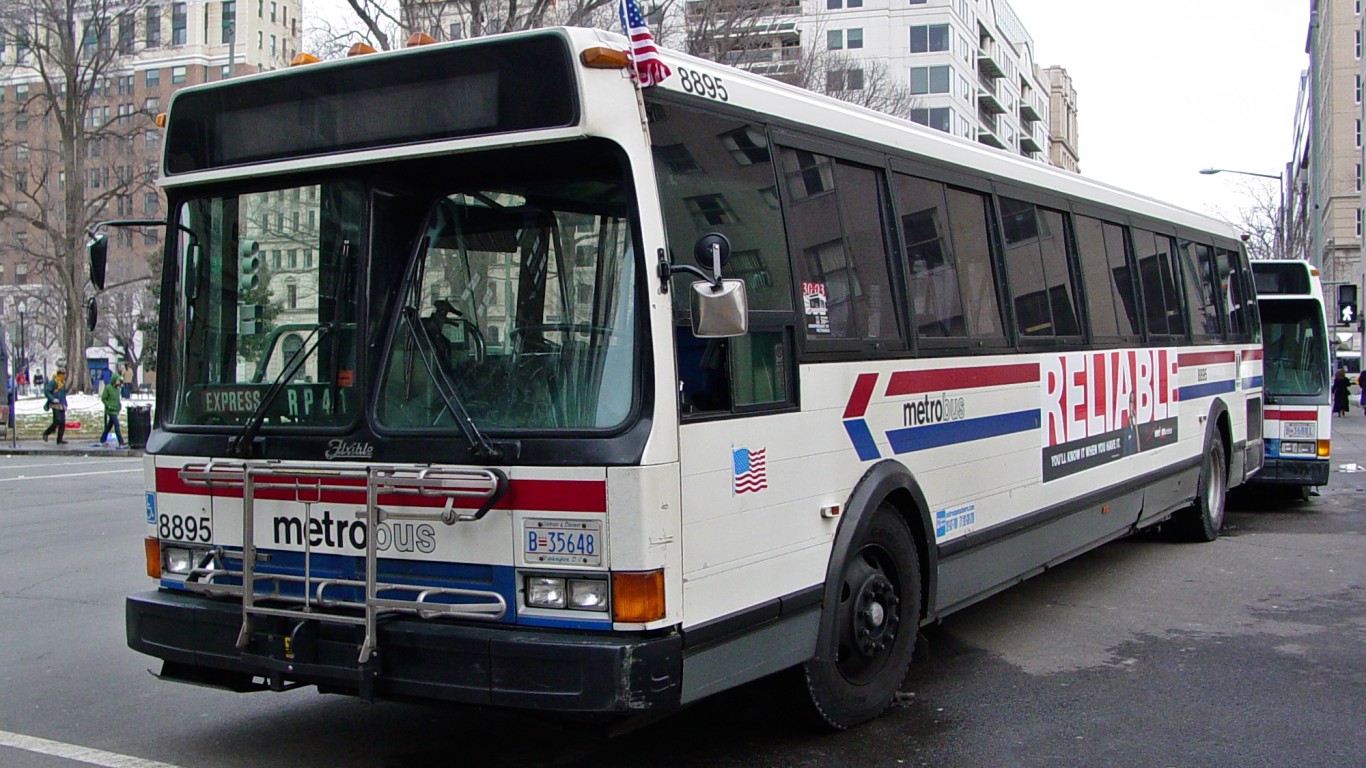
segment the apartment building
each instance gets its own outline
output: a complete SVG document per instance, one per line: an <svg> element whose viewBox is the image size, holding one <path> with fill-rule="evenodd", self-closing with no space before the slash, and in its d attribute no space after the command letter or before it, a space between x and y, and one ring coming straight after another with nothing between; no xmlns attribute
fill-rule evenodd
<svg viewBox="0 0 1366 768"><path fill-rule="evenodd" d="M22 324L32 369L41 372L44 362L54 366L60 353L54 317L63 304L55 275L42 268L57 248L39 222L61 218L68 183L83 185L85 205L97 205L100 219L165 217L164 197L153 184L160 166L161 133L152 120L166 109L173 92L184 86L285 66L299 49L302 31L302 0L188 0L184 2L94 2L73 17L83 60L110 60L113 64L81 78L90 95L77 142L83 155L83 179L66 179L57 122L47 113L48 95L38 65L52 73L55 67L41 44L29 44L51 28L66 26L66 19L46 19L31 0L17 0L0 15L0 320L13 337ZM149 258L163 243L163 231L121 229L110 232L110 283L147 275ZM19 306L25 306L25 323L19 323ZM41 20L27 26L24 16Z"/></svg>
<svg viewBox="0 0 1366 768"><path fill-rule="evenodd" d="M1363 27L1362 0L1310 0L1308 93L1302 96L1309 104L1308 174L1310 246L1307 257L1320 268L1325 284L1346 281L1361 286L1363 278L1362 249L1363 79ZM1339 351L1361 351L1361 338L1355 327L1339 326L1331 329ZM1329 307L1336 307L1335 298L1329 290Z"/></svg>
<svg viewBox="0 0 1366 768"><path fill-rule="evenodd" d="M854 59L886 62L889 75L905 82L911 95L910 119L939 130L1043 162L1048 162L1049 112L1049 85L1035 64L1034 42L1007 0L806 0L805 36L832 51L842 51Z"/></svg>

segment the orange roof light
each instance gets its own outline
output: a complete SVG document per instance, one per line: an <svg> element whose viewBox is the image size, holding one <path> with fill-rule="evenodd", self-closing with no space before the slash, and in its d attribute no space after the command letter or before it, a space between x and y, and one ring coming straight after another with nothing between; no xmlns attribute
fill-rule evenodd
<svg viewBox="0 0 1366 768"><path fill-rule="evenodd" d="M299 66L309 64L317 63L321 60L319 58L311 54L300 52L294 56L290 63L291 66Z"/></svg>
<svg viewBox="0 0 1366 768"><path fill-rule="evenodd" d="M629 65L629 60L625 52L617 49L604 47L591 47L582 51L580 57L584 66L591 68L614 68L618 69L625 68Z"/></svg>
<svg viewBox="0 0 1366 768"><path fill-rule="evenodd" d="M357 42L350 47L346 55L349 57L373 53L377 50L364 42Z"/></svg>
<svg viewBox="0 0 1366 768"><path fill-rule="evenodd" d="M154 119L155 125L160 128L164 128L166 124L167 120L167 113L163 112L157 114Z"/></svg>
<svg viewBox="0 0 1366 768"><path fill-rule="evenodd" d="M433 37L424 33L418 32L413 34L406 40L406 46L411 47L434 44L437 42Z"/></svg>

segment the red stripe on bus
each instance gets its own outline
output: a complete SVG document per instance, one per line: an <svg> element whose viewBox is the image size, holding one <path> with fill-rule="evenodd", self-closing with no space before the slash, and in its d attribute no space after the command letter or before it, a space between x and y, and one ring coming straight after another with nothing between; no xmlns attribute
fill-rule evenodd
<svg viewBox="0 0 1366 768"><path fill-rule="evenodd" d="M875 388L878 374L874 373L859 374L848 402L842 418L846 419L862 417L865 413L870 400Z"/></svg>
<svg viewBox="0 0 1366 768"><path fill-rule="evenodd" d="M1187 367L1231 363L1235 362L1235 353L1231 351L1219 351L1215 352L1181 353L1178 359L1180 367Z"/></svg>
<svg viewBox="0 0 1366 768"><path fill-rule="evenodd" d="M1252 349L1243 351L1243 360L1259 360L1263 359L1263 349Z"/></svg>
<svg viewBox="0 0 1366 768"><path fill-rule="evenodd" d="M493 508L549 512L557 511L602 513L606 511L606 482L597 480L548 480L514 479L509 481L508 491ZM263 500L324 502L338 504L365 505L364 481L354 478L326 480L333 485L356 485L356 491L342 490L310 491L311 477L299 476L302 481L298 493L287 488L258 488L255 497ZM242 487L209 487L188 484L180 478L177 469L161 467L156 469L156 491L161 493L228 498L243 498ZM441 497L405 494L380 494L379 501L382 505L443 508L447 500ZM482 504L482 498L456 498L453 507L477 510Z"/></svg>
<svg viewBox="0 0 1366 768"><path fill-rule="evenodd" d="M944 369L923 371L905 371L893 373L886 390L886 396L912 395L929 392L1021 384L1039 382L1039 366L1036 362L995 366Z"/></svg>
<svg viewBox="0 0 1366 768"><path fill-rule="evenodd" d="M1272 410L1267 409L1264 413L1264 421L1317 421L1317 412L1313 410L1286 410L1288 409Z"/></svg>

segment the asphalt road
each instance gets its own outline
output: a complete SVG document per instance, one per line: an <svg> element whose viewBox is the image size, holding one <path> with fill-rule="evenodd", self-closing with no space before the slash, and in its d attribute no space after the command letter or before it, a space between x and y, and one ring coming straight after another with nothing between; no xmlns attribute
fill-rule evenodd
<svg viewBox="0 0 1366 768"><path fill-rule="evenodd" d="M306 691L241 695L160 682L147 673L156 663L125 648L121 597L150 584L142 572L142 473L139 459L0 456L0 767L204 768L299 766L410 768L433 766L942 766L1366 766L1366 472L1336 471L1323 495L1299 504L1262 491L1233 499L1223 538L1209 545L1175 544L1150 535L1112 543L954 616L927 632L930 659L914 665L895 708L876 722L842 735L812 734L793 721L782 704L787 689L771 681L729 692L658 722L609 739L585 727L488 711L391 703L370 704ZM1335 465L1366 464L1366 419L1358 411L1335 426Z"/></svg>

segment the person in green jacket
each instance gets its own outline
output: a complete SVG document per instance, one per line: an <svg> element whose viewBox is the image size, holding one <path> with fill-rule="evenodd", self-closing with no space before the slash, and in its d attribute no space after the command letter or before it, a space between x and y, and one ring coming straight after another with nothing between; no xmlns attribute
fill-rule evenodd
<svg viewBox="0 0 1366 768"><path fill-rule="evenodd" d="M100 398L104 407L105 421L103 432L100 438L100 444L104 444L111 430L117 438L119 448L127 446L122 435L119 422L120 403L120 386L123 380L119 374L114 374L103 386L100 393Z"/></svg>

